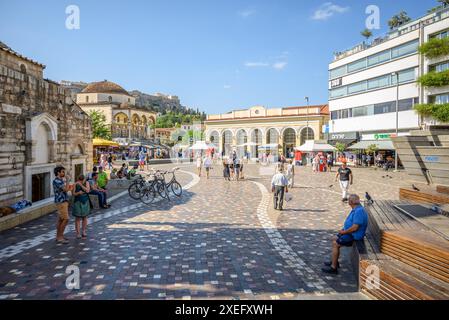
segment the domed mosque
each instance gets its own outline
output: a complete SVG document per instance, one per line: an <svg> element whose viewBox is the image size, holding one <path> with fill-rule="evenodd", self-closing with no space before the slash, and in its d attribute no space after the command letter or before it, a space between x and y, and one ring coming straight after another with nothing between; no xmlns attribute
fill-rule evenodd
<svg viewBox="0 0 449 320"><path fill-rule="evenodd" d="M155 123L156 119L156 113L150 111L145 108L136 105L136 99L127 91L119 85L110 81L104 80L104 81L89 83L76 97L76 102L84 111L88 113L95 110L101 112L105 115L107 124L111 126L112 139L122 145L126 145L136 140L144 140L154 138L149 126Z"/></svg>

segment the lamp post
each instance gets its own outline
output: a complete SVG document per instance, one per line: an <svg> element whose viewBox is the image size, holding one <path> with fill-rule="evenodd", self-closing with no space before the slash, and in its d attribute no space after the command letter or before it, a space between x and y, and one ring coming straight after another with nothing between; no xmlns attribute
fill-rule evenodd
<svg viewBox="0 0 449 320"><path fill-rule="evenodd" d="M398 137L398 125L399 127L398 121L399 103L399 73L397 72L393 72L392 75L396 80L396 127L395 134L396 132L396 137ZM398 170L398 157L397 150L395 150L395 170L393 171L397 172Z"/></svg>
<svg viewBox="0 0 449 320"><path fill-rule="evenodd" d="M309 97L305 97L305 99L307 104L307 108L306 125L306 140L309 140Z"/></svg>

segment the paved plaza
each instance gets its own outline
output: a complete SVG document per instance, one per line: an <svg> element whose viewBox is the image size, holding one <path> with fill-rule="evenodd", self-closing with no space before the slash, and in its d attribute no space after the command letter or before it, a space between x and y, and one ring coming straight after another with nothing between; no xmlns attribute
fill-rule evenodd
<svg viewBox="0 0 449 320"><path fill-rule="evenodd" d="M365 299L363 295L357 293L356 279L349 261L350 249L343 250L342 267L336 277L321 273L322 262L330 259L331 246L330 239L340 228L350 208L340 201L340 190L334 180L335 173L312 173L310 168L297 168L295 180L296 186L291 192L293 197L282 212L272 210L270 186L271 176L262 174L270 170L256 165L245 165L245 180L226 182L222 177L222 166L215 165L210 179L196 176L193 165L183 163L177 176L185 189L181 198L160 201L147 206L124 195L113 202L111 209L94 212L90 217L87 240L76 240L73 228L73 217L65 235L71 240L68 245L56 244L54 240L56 215L52 214L0 233L0 299L268 299L313 299L328 298ZM355 183L351 191L362 195L368 190L374 199L397 199L403 173L386 173L380 170L363 168L354 170ZM80 273L80 289L70 290L66 288L66 268L72 265L78 266ZM162 165L166 169L175 165Z"/></svg>

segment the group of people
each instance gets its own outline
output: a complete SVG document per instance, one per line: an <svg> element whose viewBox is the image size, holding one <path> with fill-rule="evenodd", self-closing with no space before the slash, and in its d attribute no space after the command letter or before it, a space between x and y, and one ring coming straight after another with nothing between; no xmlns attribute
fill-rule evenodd
<svg viewBox="0 0 449 320"><path fill-rule="evenodd" d="M243 158L239 158L237 155L236 151L233 151L231 155L229 156L227 160L223 160L223 178L228 181L233 180L240 181L238 180L244 179L243 171L244 163Z"/></svg>
<svg viewBox="0 0 449 320"><path fill-rule="evenodd" d="M312 165L312 171L315 173L321 172L320 167L322 167L324 172L332 172L333 161L333 157L330 153L328 154L318 153L314 156L312 156L310 161Z"/></svg>
<svg viewBox="0 0 449 320"><path fill-rule="evenodd" d="M93 170L87 177L82 174L77 177L74 184L70 183L70 179L66 174L64 167L59 166L54 169L55 179L53 180L54 196L58 214L56 241L59 243L68 244L68 239L64 237L64 231L69 221L69 199L68 192L71 192L73 196L73 203L72 214L75 218L75 228L78 239L87 239L87 218L90 214L91 206L89 195L93 195L98 197L100 208L106 209L111 207L107 202L107 191L106 187L109 180L107 174L102 167L94 167Z"/></svg>

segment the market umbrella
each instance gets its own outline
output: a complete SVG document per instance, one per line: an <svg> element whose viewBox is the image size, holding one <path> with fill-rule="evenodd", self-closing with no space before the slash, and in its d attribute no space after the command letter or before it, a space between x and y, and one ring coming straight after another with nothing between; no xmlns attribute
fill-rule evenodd
<svg viewBox="0 0 449 320"><path fill-rule="evenodd" d="M93 146L110 146L117 147L120 145L116 142L104 139L98 138L94 138L93 141Z"/></svg>
<svg viewBox="0 0 449 320"><path fill-rule="evenodd" d="M210 147L204 142L206 141L199 141L197 142L188 149L195 150L208 150Z"/></svg>

